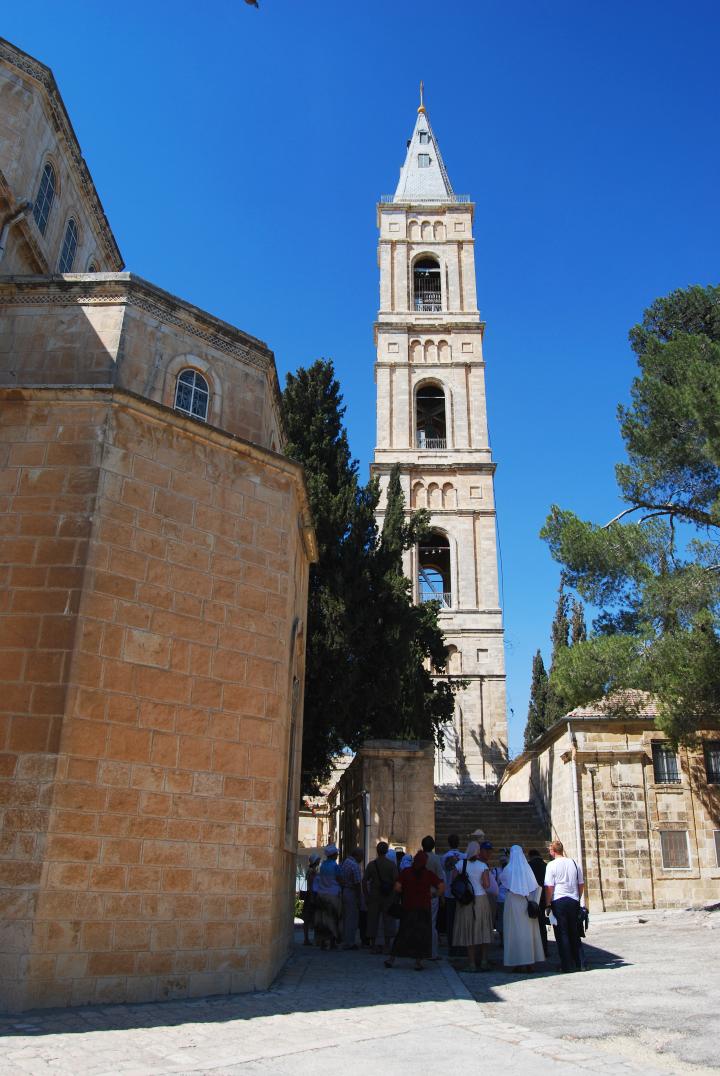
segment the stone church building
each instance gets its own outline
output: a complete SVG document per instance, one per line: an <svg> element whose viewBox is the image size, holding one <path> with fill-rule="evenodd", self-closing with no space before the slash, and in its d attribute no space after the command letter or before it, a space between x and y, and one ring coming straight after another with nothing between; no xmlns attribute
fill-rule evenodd
<svg viewBox="0 0 720 1076"><path fill-rule="evenodd" d="M450 650L449 672L468 681L457 697L453 726L436 758L435 783L441 787L491 790L496 785L508 755L503 628L499 596L493 461L488 431L485 389L484 326L477 307L473 226L474 206L468 196L455 194L422 100L396 189L378 204L380 305L376 327L377 441L372 471L385 491L392 465L399 465L407 509L428 509L432 528L424 543L406 553L405 571L412 581L415 601L437 600L440 605L440 623Z"/></svg>
<svg viewBox="0 0 720 1076"><path fill-rule="evenodd" d="M316 553L302 471L282 455L278 384L273 355L263 342L127 272L50 69L0 40L0 676L0 1007L11 1008L178 997L266 987L286 957L292 928L308 571Z"/></svg>

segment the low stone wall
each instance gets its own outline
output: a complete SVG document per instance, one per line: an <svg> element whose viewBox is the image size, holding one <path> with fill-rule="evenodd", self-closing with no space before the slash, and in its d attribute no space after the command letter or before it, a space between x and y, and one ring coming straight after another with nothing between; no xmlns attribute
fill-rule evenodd
<svg viewBox="0 0 720 1076"><path fill-rule="evenodd" d="M415 853L423 837L434 832L434 746L427 741L392 741L374 740L365 742L328 797L330 813L332 838L339 842L344 855L359 845L373 858L375 846L380 839ZM368 818L364 818L364 792L369 798Z"/></svg>

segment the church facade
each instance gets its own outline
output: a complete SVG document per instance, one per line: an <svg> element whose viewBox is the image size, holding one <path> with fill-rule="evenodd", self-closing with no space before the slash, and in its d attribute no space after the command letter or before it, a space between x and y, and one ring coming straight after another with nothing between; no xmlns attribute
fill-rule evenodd
<svg viewBox="0 0 720 1076"><path fill-rule="evenodd" d="M436 600L440 606L440 623L450 650L449 672L468 682L457 696L453 725L436 757L436 786L478 791L495 787L508 756L503 628L499 594L493 461L488 432L485 386L484 327L477 305L472 201L454 192L426 111L422 101L395 193L380 200L377 211L379 233L380 307L376 324L377 435L372 473L378 476L384 496L392 466L399 465L407 510L425 508L430 512L431 530L424 542L407 553L405 565L416 601ZM378 519L382 522L385 502L381 499Z"/></svg>

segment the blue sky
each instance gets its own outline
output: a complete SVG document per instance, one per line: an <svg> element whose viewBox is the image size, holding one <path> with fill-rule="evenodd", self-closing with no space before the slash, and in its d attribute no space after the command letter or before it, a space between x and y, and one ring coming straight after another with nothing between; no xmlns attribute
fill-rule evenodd
<svg viewBox="0 0 720 1076"><path fill-rule="evenodd" d="M474 196L478 299L484 319L490 427L498 469L496 482L503 569L511 749L519 750L526 713L531 656L539 645L546 655L559 574L537 534L553 501L601 521L618 510L612 465L622 456L614 409L627 395L635 367L626 334L652 300L678 287L718 282L718 59L720 8L716 2L508 2L401 0L262 0L259 11L238 0L109 4L37 1L4 8L0 34L52 67L129 269L264 339L274 349L280 376L320 356L333 357L344 392L352 448L366 474L374 445L373 323L378 305L375 203L394 188L416 114L418 82L424 78L428 111L455 190Z"/></svg>

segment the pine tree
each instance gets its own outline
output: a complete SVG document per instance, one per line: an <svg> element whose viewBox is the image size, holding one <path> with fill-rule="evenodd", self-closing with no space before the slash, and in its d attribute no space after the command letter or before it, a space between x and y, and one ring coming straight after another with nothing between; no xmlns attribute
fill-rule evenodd
<svg viewBox="0 0 720 1076"><path fill-rule="evenodd" d="M529 706L524 736L524 747L527 748L547 729L546 712L548 689L548 677L540 650L538 649L533 659Z"/></svg>

